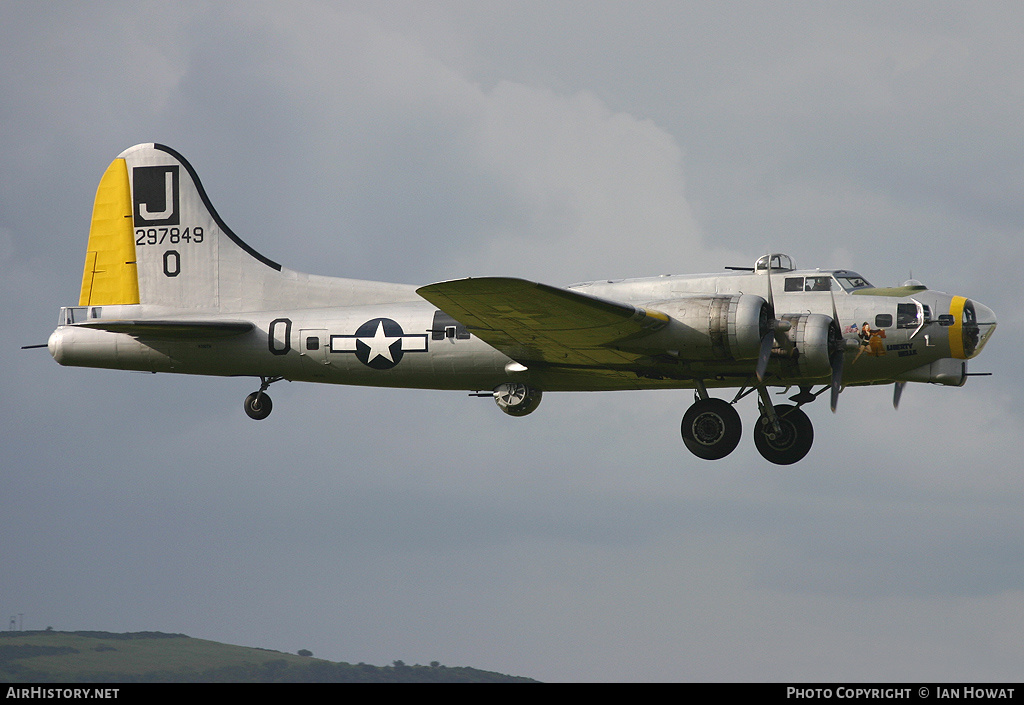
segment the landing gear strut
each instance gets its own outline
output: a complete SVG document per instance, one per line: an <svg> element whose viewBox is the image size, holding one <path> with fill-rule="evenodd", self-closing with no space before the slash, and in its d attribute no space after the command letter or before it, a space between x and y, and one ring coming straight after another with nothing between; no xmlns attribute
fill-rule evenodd
<svg viewBox="0 0 1024 705"><path fill-rule="evenodd" d="M699 458L713 460L724 458L737 447L741 434L741 422L734 403L753 391L758 390L760 414L754 429L754 439L757 450L769 462L780 465L793 464L805 457L813 443L813 426L806 414L800 409L800 405L814 399L818 394L811 394L809 388L801 388L801 393L795 397L797 405L773 405L763 384L742 391L730 402L710 397L702 381L695 382L695 400L682 418L681 433L686 448Z"/></svg>
<svg viewBox="0 0 1024 705"><path fill-rule="evenodd" d="M754 440L756 448L765 459L775 464L784 465L792 464L802 459L809 451L813 442L813 426L806 414L798 406L786 405L775 405L774 410L778 423L778 431L768 414L762 413L754 428Z"/></svg>
<svg viewBox="0 0 1024 705"><path fill-rule="evenodd" d="M266 418L272 412L272 399L265 393L270 384L284 378L282 377L261 377L261 386L259 390L248 395L244 402L244 410L249 417L255 420L261 420Z"/></svg>

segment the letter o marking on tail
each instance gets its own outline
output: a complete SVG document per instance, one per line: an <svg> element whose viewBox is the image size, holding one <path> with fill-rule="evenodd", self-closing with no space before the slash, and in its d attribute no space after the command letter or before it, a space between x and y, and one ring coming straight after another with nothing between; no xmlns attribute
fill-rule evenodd
<svg viewBox="0 0 1024 705"><path fill-rule="evenodd" d="M272 321L269 327L268 343L270 352L275 355L286 355L290 350L290 338L292 323L290 319L286 318L280 318Z"/></svg>
<svg viewBox="0 0 1024 705"><path fill-rule="evenodd" d="M168 277L175 277L179 275L181 271L180 258L180 254L175 250L166 250L163 256L163 272Z"/></svg>

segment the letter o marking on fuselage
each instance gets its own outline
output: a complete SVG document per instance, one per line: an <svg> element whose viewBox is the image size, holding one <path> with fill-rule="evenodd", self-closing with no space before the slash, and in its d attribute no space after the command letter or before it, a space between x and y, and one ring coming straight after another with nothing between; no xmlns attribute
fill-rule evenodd
<svg viewBox="0 0 1024 705"><path fill-rule="evenodd" d="M269 349L272 354L277 355L285 355L291 350L290 338L292 323L290 319L286 318L278 318L271 322L269 328L268 339Z"/></svg>
<svg viewBox="0 0 1024 705"><path fill-rule="evenodd" d="M180 254L175 250L166 250L163 255L163 272L168 277L175 277L179 275L181 270L180 259Z"/></svg>

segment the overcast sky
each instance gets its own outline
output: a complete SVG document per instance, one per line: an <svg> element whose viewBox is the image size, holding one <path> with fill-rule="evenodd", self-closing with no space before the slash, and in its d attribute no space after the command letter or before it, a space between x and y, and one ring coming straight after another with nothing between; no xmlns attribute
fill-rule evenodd
<svg viewBox="0 0 1024 705"><path fill-rule="evenodd" d="M25 629L161 631L354 662L468 665L546 680L1019 680L1024 658L1024 508L1020 269L1024 255L1024 5L1008 2L498 2L65 3L0 1L0 277L6 343L0 349L3 446L0 477L0 617L23 613ZM699 461L684 449L677 429L692 392L549 394L533 415L518 420L465 393L275 384L273 416L255 423L241 409L254 381L61 368L44 351L18 348L47 341L61 305L76 305L93 198L101 173L123 148L151 140L172 146L193 164L224 221L259 252L298 271L417 284L470 275L515 275L551 283L749 267L765 251L787 251L801 267L850 267L880 286L918 278L930 287L975 298L995 310L1001 326L971 371L995 373L958 389L911 385L894 413L889 387L848 389L835 416L824 401L806 407L815 425L815 447L797 466L772 467L752 447L753 398L739 403L745 438L722 462Z"/></svg>

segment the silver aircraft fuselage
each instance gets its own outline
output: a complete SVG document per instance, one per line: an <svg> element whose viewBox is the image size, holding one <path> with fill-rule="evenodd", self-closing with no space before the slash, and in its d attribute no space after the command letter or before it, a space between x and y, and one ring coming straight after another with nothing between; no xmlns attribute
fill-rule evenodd
<svg viewBox="0 0 1024 705"><path fill-rule="evenodd" d="M491 396L504 413L519 417L535 411L544 392L691 388L696 398L681 422L681 436L692 453L707 460L724 457L736 447L742 425L733 405L748 393L758 392L760 414L755 426L755 443L765 459L781 465L799 461L811 447L813 427L801 407L829 390L833 411L843 387L892 383L896 405L907 381L959 386L968 378L967 361L980 353L997 325L994 312L976 301L931 290L913 281L894 288L875 288L857 273L844 270L797 270L788 255L768 254L743 271L581 283L563 288L512 278L492 277L459 279L420 287L305 274L289 270L252 249L228 228L213 207L194 169L180 154L161 144L141 144L123 151L105 171L96 194L78 306L64 307L47 347L61 365L191 374L257 377L262 385L245 399L245 413L258 421L271 413L268 385L283 379L334 384L460 390ZM793 406L775 404L767 387L798 387ZM731 403L709 396L708 388L739 388Z"/></svg>
<svg viewBox="0 0 1024 705"><path fill-rule="evenodd" d="M63 365L208 375L279 377L299 381L354 385L461 390L489 390L511 377L507 369L514 360L489 345L422 299L380 304L232 313L254 325L248 334L201 340L146 338L80 325L101 320L205 320L210 313L171 314L141 306L66 307L61 313L61 324L49 340L50 353ZM844 385L884 384L907 380L959 386L965 381L965 361L979 353L995 326L973 327L972 321L995 322L994 313L979 302L914 285L885 289L867 287L846 291L836 277L850 277L848 271L798 270L771 274L776 311L832 316L834 304L845 339L856 341L865 323L878 333L861 356L844 370ZM653 365L642 375L612 375L555 367L525 370L512 376L547 391L592 391L621 389L694 388L694 379L705 379L708 387L736 387L751 374L749 361L683 360ZM711 293L718 295L764 294L767 274L726 273L709 275L681 275L576 284L568 289L669 314L689 304L687 297ZM818 384L828 375L786 375L781 359L768 364L777 385ZM828 277L831 289L821 291L786 291L788 280ZM414 288L394 285L396 291L417 299Z"/></svg>

